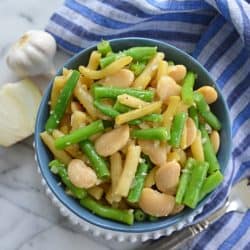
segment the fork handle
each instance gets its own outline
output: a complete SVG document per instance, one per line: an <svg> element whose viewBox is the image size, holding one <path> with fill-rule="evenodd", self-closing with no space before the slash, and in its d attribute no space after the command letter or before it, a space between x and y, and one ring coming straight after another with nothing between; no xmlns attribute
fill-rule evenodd
<svg viewBox="0 0 250 250"><path fill-rule="evenodd" d="M160 239L148 242L145 242L146 246L142 246L142 248L140 249L146 250L150 250L154 249L161 250L166 250L170 249L172 250L180 248L186 242L192 238L199 233L205 230L208 226L210 224L208 220L205 220L201 222L192 226L187 227L181 230L176 232L170 236L166 237L161 237Z"/></svg>

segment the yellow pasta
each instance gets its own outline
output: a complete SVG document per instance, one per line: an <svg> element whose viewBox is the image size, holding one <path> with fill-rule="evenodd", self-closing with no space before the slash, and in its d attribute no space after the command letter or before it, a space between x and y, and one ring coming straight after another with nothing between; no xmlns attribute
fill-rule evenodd
<svg viewBox="0 0 250 250"><path fill-rule="evenodd" d="M125 161L123 170L118 182L117 187L114 193L115 195L119 195L123 197L126 197L128 194L129 190L134 178L140 158L141 148L140 146L130 145L128 149L128 150Z"/></svg>
<svg viewBox="0 0 250 250"><path fill-rule="evenodd" d="M167 71L168 65L167 61L163 60L161 61L160 61L158 69L156 76L156 81L158 82L162 76L166 76L167 75Z"/></svg>
<svg viewBox="0 0 250 250"><path fill-rule="evenodd" d="M123 114L118 115L115 119L116 124L119 125L144 116L152 113L160 111L162 103L161 101L157 101L159 102L154 102L146 106L139 109L136 109Z"/></svg>
<svg viewBox="0 0 250 250"><path fill-rule="evenodd" d="M84 86L78 83L75 88L74 93L75 96L87 111L92 118L95 119L98 117L98 113L93 104L93 98L90 94L84 87Z"/></svg>
<svg viewBox="0 0 250 250"><path fill-rule="evenodd" d="M66 78L63 76L56 76L54 80L54 81L51 92L51 96L50 103L51 109L54 109L56 103L60 93L66 82Z"/></svg>
<svg viewBox="0 0 250 250"><path fill-rule="evenodd" d="M143 71L135 80L132 86L135 88L141 89L145 89L148 85L155 74L158 68L160 61L164 58L164 54L162 53L157 53L149 62Z"/></svg>
<svg viewBox="0 0 250 250"><path fill-rule="evenodd" d="M154 184L155 186L155 174L158 168L159 167L155 167L151 169L149 173L146 177L144 184L144 187L148 187L149 188L153 186Z"/></svg>
<svg viewBox="0 0 250 250"><path fill-rule="evenodd" d="M90 56L90 57L87 67L88 69L95 70L98 68L100 62L101 56L101 54L97 51L93 51ZM86 86L90 87L90 86L93 82L93 80L89 78L85 77L87 76L82 76L81 80Z"/></svg>
<svg viewBox="0 0 250 250"><path fill-rule="evenodd" d="M204 155L202 143L201 134L199 130L197 132L196 138L192 144L191 147L191 151L194 158L195 159L199 161L204 161Z"/></svg>
<svg viewBox="0 0 250 250"><path fill-rule="evenodd" d="M71 105L71 112L78 111L82 111L82 107L80 103L75 101L72 101L70 107Z"/></svg>
<svg viewBox="0 0 250 250"><path fill-rule="evenodd" d="M167 161L175 161L180 162L180 156L177 152L173 151L174 152L169 152L167 155Z"/></svg>
<svg viewBox="0 0 250 250"><path fill-rule="evenodd" d="M166 109L163 114L163 116L162 125L167 128L167 131L170 132L170 130L173 118L176 112L178 105L180 102L180 97L178 96L170 96L169 99L169 103Z"/></svg>
<svg viewBox="0 0 250 250"><path fill-rule="evenodd" d="M81 127L86 126L86 113L79 111L78 112L77 110L73 112L71 116L71 131L73 131Z"/></svg>
<svg viewBox="0 0 250 250"><path fill-rule="evenodd" d="M126 57L122 57L113 62L105 68L101 70L92 70L86 67L82 66L79 67L79 69L80 73L84 75L84 76L94 80L101 79L109 75L111 75L123 68L123 67L127 65L132 61L132 57L128 56L124 56Z"/></svg>
<svg viewBox="0 0 250 250"><path fill-rule="evenodd" d="M179 156L179 161L182 167L184 167L185 163L186 163L187 157L185 151L180 148L176 148L172 150L174 151L173 152L178 154Z"/></svg>
<svg viewBox="0 0 250 250"><path fill-rule="evenodd" d="M54 139L51 135L46 132L42 132L41 134L40 132L40 137L41 137L43 141L47 146L53 154L55 158L59 160L63 163L67 165L71 160L71 157L63 150L56 149L55 145L54 144Z"/></svg>
<svg viewBox="0 0 250 250"><path fill-rule="evenodd" d="M104 191L104 189L102 187L98 186L93 186L95 187L90 188L87 190L88 194L95 198L96 200L100 200L102 198Z"/></svg>
<svg viewBox="0 0 250 250"><path fill-rule="evenodd" d="M120 103L128 106L134 108L141 108L147 106L149 103L142 100L133 96L126 94L122 94L117 97L117 99Z"/></svg>

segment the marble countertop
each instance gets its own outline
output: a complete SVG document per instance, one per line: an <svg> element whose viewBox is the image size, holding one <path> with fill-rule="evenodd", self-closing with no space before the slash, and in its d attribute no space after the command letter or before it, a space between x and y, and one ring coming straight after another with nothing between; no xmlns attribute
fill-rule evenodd
<svg viewBox="0 0 250 250"><path fill-rule="evenodd" d="M119 243L96 238L71 225L66 218L62 217L46 195L42 186L40 176L38 175L32 147L33 136L9 148L4 148L0 147L0 239L0 250L6 250L51 249L55 250L82 249L100 250L113 249L133 249L132 245L128 243ZM5 54L11 44L26 31L32 29L43 29L45 26L53 10L62 4L63 0L46 0L42 1L36 0L24 0L20 1L12 0L2 0L0 3L0 29L2 32L0 42L0 84L17 80L16 76L7 67L5 61ZM55 60L56 67L61 66L69 56L61 51L58 51ZM40 78L36 79L43 89L47 86L48 80Z"/></svg>

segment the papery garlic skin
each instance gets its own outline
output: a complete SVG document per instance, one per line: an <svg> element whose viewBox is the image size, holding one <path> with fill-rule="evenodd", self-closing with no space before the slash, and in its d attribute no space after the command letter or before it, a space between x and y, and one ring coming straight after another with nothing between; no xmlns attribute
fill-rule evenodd
<svg viewBox="0 0 250 250"><path fill-rule="evenodd" d="M23 35L10 49L7 54L7 58L6 58L8 66L18 75L21 77L33 76L42 74L47 75L53 70L53 59L55 55L56 51L56 43L54 38L48 33L44 31L36 30L30 30Z"/></svg>
<svg viewBox="0 0 250 250"><path fill-rule="evenodd" d="M8 83L3 85L0 89L0 146L10 146L15 143L33 134L35 125L35 121L37 112L41 99L41 93L37 86L32 82L28 80L24 80L14 83Z"/></svg>

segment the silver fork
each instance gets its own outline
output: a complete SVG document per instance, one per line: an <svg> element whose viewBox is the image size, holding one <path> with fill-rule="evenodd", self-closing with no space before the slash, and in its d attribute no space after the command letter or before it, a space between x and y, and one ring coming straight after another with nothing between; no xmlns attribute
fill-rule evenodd
<svg viewBox="0 0 250 250"><path fill-rule="evenodd" d="M223 206L209 216L204 220L194 225L185 228L179 231L175 232L170 236L166 237L162 237L157 240L152 240L144 243L140 249L147 250L157 249L158 250L170 250L179 249L185 243L193 237L207 229L209 225L210 225L216 221L220 218L226 213L234 211L241 213L245 213L250 207L250 177L248 177L235 184L231 190Z"/></svg>

